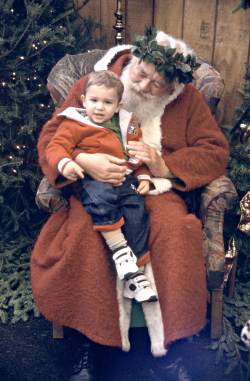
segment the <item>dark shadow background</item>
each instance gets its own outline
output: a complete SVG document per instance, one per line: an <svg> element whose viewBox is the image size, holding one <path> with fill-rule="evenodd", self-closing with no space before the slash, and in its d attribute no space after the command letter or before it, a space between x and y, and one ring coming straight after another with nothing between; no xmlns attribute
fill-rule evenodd
<svg viewBox="0 0 250 381"><path fill-rule="evenodd" d="M216 353L207 348L210 342L208 329L203 330L200 335L190 339L181 340L173 344L166 357L154 358L150 352L150 342L145 328L131 329L131 350L128 354L118 349L97 345L95 347L95 368L98 374L98 381L173 381L177 378L171 370L174 363L182 363L190 373L194 381L238 381L240 378L236 371L229 375L225 375L222 362L216 365ZM82 338L78 333L69 329L65 329L65 339L52 339L52 324L41 317L24 323L20 322L16 324L0 325L0 381L68 381L72 365L79 355L79 348L81 348Z"/></svg>

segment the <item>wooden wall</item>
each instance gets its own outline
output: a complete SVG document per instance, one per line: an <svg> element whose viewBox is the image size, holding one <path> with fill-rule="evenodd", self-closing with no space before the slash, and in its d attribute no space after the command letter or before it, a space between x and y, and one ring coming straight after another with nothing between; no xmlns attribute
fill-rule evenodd
<svg viewBox="0 0 250 381"><path fill-rule="evenodd" d="M124 42L129 43L133 40L136 34L142 34L145 24L152 25L176 37L184 39L201 57L211 63L221 73L225 83L224 97L220 103L220 119L222 123L231 123L236 105L240 105L242 99L239 91L243 84L247 64L250 64L250 11L239 10L233 14L232 10L239 4L239 0L122 0L122 7L125 30L124 35ZM102 37L101 47L109 47L114 45L115 32L113 28L115 22L116 0L90 0L82 12L82 16L91 16L101 24L96 35Z"/></svg>

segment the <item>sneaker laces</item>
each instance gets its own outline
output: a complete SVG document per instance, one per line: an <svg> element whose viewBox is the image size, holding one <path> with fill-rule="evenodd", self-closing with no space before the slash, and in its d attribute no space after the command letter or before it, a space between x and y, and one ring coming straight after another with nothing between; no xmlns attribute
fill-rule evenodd
<svg viewBox="0 0 250 381"><path fill-rule="evenodd" d="M130 278L126 281L132 281L137 284L138 288L144 288L151 287L151 285L149 281L143 273L137 272L137 273L129 277Z"/></svg>
<svg viewBox="0 0 250 381"><path fill-rule="evenodd" d="M114 261L118 264L122 264L123 262L127 262L131 261L136 262L136 258L131 249L129 249L131 248L127 246L118 250L114 253L112 257Z"/></svg>

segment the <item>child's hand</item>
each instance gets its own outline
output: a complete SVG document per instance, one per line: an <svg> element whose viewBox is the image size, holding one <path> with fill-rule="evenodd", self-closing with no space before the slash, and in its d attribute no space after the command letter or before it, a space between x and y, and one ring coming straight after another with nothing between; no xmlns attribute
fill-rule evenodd
<svg viewBox="0 0 250 381"><path fill-rule="evenodd" d="M150 181L148 180L141 180L137 189L137 192L143 195L144 194L148 193L150 188Z"/></svg>
<svg viewBox="0 0 250 381"><path fill-rule="evenodd" d="M78 178L83 179L84 177L84 171L77 163L72 160L68 162L67 162L65 166L62 171L62 175L69 180L74 181L76 181Z"/></svg>

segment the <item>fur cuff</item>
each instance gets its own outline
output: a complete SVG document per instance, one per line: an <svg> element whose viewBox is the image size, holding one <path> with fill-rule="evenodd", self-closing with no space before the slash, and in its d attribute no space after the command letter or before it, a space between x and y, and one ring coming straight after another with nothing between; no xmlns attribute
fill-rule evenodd
<svg viewBox="0 0 250 381"><path fill-rule="evenodd" d="M147 181L151 181L151 177L150 176L145 174L142 174L137 176L138 181L147 180Z"/></svg>
<svg viewBox="0 0 250 381"><path fill-rule="evenodd" d="M152 182L155 188L155 189L149 191L149 194L152 195L158 195L167 192L172 188L172 184L170 180L162 178L151 178L151 182Z"/></svg>

